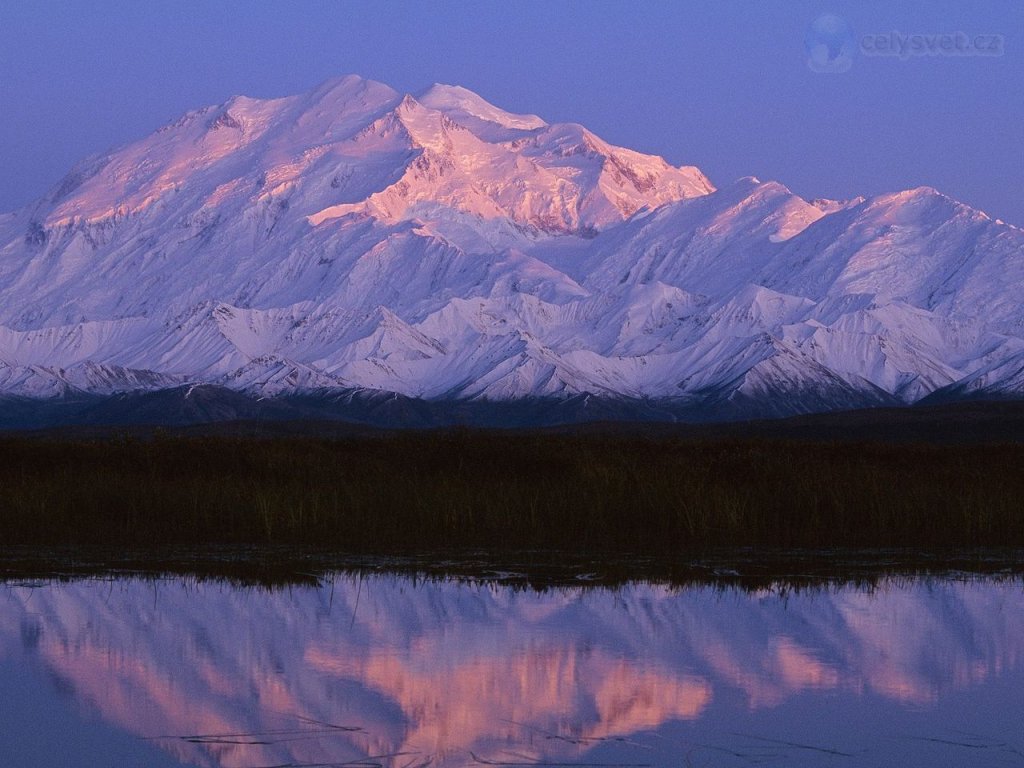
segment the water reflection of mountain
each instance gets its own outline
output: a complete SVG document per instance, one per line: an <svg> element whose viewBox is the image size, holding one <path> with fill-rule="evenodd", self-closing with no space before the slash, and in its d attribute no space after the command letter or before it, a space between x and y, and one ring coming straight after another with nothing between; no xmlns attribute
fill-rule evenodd
<svg viewBox="0 0 1024 768"><path fill-rule="evenodd" d="M383 760L385 765L456 764L513 753L523 760L577 758L603 739L626 738L678 721L705 718L716 697L736 698L746 710L771 708L808 691L836 691L920 706L1020 667L1024 658L1024 605L1019 584L935 582L881 588L870 594L851 589L784 596L703 589L679 590L640 585L617 590L522 592L491 586L421 583L390 577L340 578L322 588L267 592L203 583L125 581L73 583L34 589L10 586L0 614L0 655L42 666L80 704L135 735L205 738L159 740L183 762L206 766L257 766L354 760L371 755L404 755Z"/></svg>

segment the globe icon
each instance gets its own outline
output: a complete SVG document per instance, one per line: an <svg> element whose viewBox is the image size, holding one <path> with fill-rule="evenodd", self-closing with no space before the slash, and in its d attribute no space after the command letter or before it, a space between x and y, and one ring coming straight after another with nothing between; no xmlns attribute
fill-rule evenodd
<svg viewBox="0 0 1024 768"><path fill-rule="evenodd" d="M852 30L844 19L832 14L824 14L816 19L809 27L805 35L805 47L807 55L807 64L811 71L829 73L843 73L849 71L852 66L856 46Z"/></svg>

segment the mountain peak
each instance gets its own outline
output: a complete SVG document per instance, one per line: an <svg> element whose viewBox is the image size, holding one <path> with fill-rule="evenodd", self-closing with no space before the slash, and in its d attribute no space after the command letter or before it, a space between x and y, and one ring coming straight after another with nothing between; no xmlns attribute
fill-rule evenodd
<svg viewBox="0 0 1024 768"><path fill-rule="evenodd" d="M462 123L471 129L479 127L479 123L486 123L506 129L517 131L532 131L545 127L547 123L535 115L525 115L508 112L488 102L472 91L463 87L436 83L419 95L419 101L427 107L441 111L456 122Z"/></svg>
<svg viewBox="0 0 1024 768"><path fill-rule="evenodd" d="M929 186L920 186L896 192L884 194L869 199L865 202L870 209L890 212L894 215L912 215L944 216L956 213L983 215L980 211L976 211Z"/></svg>
<svg viewBox="0 0 1024 768"><path fill-rule="evenodd" d="M354 93L360 92L373 93L379 95L385 95L397 98L398 92L383 83L353 74L347 74L324 80L309 92L313 100L321 100L332 95L342 95L349 96Z"/></svg>
<svg viewBox="0 0 1024 768"><path fill-rule="evenodd" d="M408 93L403 95L401 100L395 108L395 112L399 115L406 115L411 114L423 108L423 105L411 94Z"/></svg>
<svg viewBox="0 0 1024 768"><path fill-rule="evenodd" d="M717 192L699 170L603 141L583 126L505 112L461 86L436 84L416 97L354 75L326 81L306 93L279 99L236 98L191 113L163 131L79 164L46 199L0 220L0 393L46 395L79 389L98 392L158 389L186 380L269 394L346 386L426 397L526 397L581 392L722 402L735 392L775 397L774 411L873 403L878 391L909 401L1024 350L1024 315L1016 288L1024 282L1024 234L923 187L858 203L806 202L776 182L747 177Z"/></svg>

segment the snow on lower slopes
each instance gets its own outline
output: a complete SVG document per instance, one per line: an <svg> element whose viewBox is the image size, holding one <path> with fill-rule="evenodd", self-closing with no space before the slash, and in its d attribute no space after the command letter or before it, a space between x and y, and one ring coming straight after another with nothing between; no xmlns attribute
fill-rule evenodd
<svg viewBox="0 0 1024 768"><path fill-rule="evenodd" d="M419 96L401 95L384 85L351 76L328 82L305 94L270 101L241 97L193 112L141 141L83 161L43 199L0 220L0 392L35 397L157 389L187 383L215 383L262 396L356 387L421 397L510 399L581 394L728 402L777 399L783 411L817 410L875 402L914 402L937 391L1012 396L1024 393L1024 315L1018 289L1024 282L1024 233L927 188L840 203L805 202L780 184L749 177L717 190L699 170L608 144L581 126L505 112L462 87L435 85Z"/></svg>

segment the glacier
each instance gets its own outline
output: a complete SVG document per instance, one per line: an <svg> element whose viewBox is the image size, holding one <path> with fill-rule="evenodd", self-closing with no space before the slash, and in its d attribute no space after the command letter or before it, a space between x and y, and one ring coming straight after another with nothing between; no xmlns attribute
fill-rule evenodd
<svg viewBox="0 0 1024 768"><path fill-rule="evenodd" d="M1024 232L927 187L869 198L805 201L779 183L747 177L718 188L699 170L607 143L579 124L549 124L538 116L510 114L463 87L436 85L415 96L349 75L293 97L264 100L241 96L186 114L143 140L83 160L43 198L0 219L0 399L44 401L218 387L254 398L388 396L433 403L622 400L699 418L772 416L949 399L1017 398L1024 395Z"/></svg>

